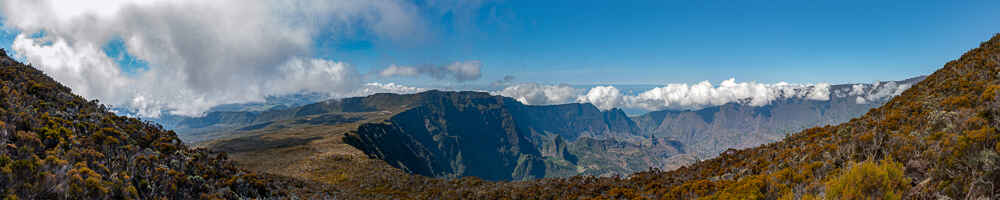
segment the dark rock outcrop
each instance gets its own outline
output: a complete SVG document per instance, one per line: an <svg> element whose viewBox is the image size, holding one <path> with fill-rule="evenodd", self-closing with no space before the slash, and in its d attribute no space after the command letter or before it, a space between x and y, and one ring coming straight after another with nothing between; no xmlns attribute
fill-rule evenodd
<svg viewBox="0 0 1000 200"><path fill-rule="evenodd" d="M621 110L601 111L591 104L569 104L549 106L528 106L509 98L474 92L451 92L431 91L407 96L416 100L414 107L396 115L384 123L362 125L356 132L344 140L375 158L384 160L392 165L412 173L438 177L453 177L474 176L489 180L521 180L546 177L546 160L562 160L572 163L578 162L578 158L568 151L567 143L572 143L582 137L611 139L616 138L638 136L638 127ZM556 151L547 154L542 151Z"/></svg>

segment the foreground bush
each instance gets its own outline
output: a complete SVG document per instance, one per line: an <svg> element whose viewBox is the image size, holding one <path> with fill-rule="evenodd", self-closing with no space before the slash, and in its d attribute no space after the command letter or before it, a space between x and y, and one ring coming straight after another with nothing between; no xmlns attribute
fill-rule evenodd
<svg viewBox="0 0 1000 200"><path fill-rule="evenodd" d="M903 165L897 162L893 161L889 158L878 162L870 160L854 164L826 182L827 191L826 195L827 199L901 199L903 194L908 188L910 180L903 175Z"/></svg>

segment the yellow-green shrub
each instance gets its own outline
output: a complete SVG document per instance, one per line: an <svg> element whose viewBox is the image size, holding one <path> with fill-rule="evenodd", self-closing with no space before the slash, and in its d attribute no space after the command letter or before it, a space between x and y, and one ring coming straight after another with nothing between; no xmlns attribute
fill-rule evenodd
<svg viewBox="0 0 1000 200"><path fill-rule="evenodd" d="M852 164L838 175L835 176L826 181L826 199L873 199L902 199L902 193L908 189L910 180L904 176L902 164L894 161L890 158L878 162L869 160L860 163Z"/></svg>

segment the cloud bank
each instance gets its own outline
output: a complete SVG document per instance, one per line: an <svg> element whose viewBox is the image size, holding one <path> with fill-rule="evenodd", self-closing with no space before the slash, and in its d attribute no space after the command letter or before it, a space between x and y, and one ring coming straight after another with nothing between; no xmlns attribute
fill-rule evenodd
<svg viewBox="0 0 1000 200"><path fill-rule="evenodd" d="M462 62L456 62L443 66L423 66L419 67L407 66L391 65L388 67L377 72L380 77L410 77L427 76L439 80L449 79L461 82L476 80L482 77L481 70L482 63L478 61L466 61Z"/></svg>
<svg viewBox="0 0 1000 200"><path fill-rule="evenodd" d="M697 108L720 105L732 102L742 102L754 106L761 106L769 104L773 101L781 99L799 98L811 100L824 101L829 100L829 84L824 83L811 85L797 84L791 84L783 82L775 84L766 84L751 82L738 83L732 78L721 82L719 86L713 86L708 80L693 85L683 84L669 84L664 87L658 87L635 96L624 97L623 106L651 110L658 110L672 108Z"/></svg>
<svg viewBox="0 0 1000 200"><path fill-rule="evenodd" d="M334 98L365 96L380 93L410 94L426 91L429 89L424 88L408 86L403 85L394 83L383 83L373 82L371 83L366 83L360 88L351 93Z"/></svg>
<svg viewBox="0 0 1000 200"><path fill-rule="evenodd" d="M5 26L21 31L12 43L12 51L87 99L99 99L104 103L138 109L141 116L157 117L160 109L176 115L195 116L215 105L263 100L267 96L307 92L329 93L332 97L378 90L411 90L397 85L367 85L352 65L334 60L314 58L311 54L316 40L343 37L360 33L377 40L419 40L427 35L426 24L416 5L402 1L356 1L268 0L251 3L235 0L203 1L188 0L172 1L85 1L7 0L0 3ZM116 40L122 41L125 52L149 64L149 68L134 74L127 73L102 51L102 46ZM481 76L479 61L455 62L428 72L432 77L449 77L459 81L475 80ZM40 32L41 37L31 37Z"/></svg>
<svg viewBox="0 0 1000 200"><path fill-rule="evenodd" d="M650 89L631 95L626 94L614 86L598 86L587 89L579 89L566 85L547 85L528 83L506 84L509 86L493 94L510 97L529 105L541 105L575 103L591 103L603 110L618 108L640 109L645 111L696 109L730 103L738 103L753 106L765 106L779 100L796 99L819 101L828 101L834 98L844 99L860 104L865 104L883 102L900 94L912 86L912 82L894 81L888 81L865 84L842 85L835 87L829 83L807 84L792 84L784 82L773 84L767 84L752 82L736 82L734 77L720 82L717 86L705 80L695 84L668 84L664 86Z"/></svg>
<svg viewBox="0 0 1000 200"><path fill-rule="evenodd" d="M513 98L523 103L531 105L543 105L568 103L574 101L578 96L581 91L568 85L545 85L534 83L519 83L510 85L499 91L493 92L494 95L499 95ZM513 80L512 76L509 80Z"/></svg>
<svg viewBox="0 0 1000 200"><path fill-rule="evenodd" d="M559 86L528 83L514 84L494 94L511 97L525 104L535 105L571 103L591 103L603 110L614 108L630 108L641 109L650 111L668 109L694 109L736 102L754 106L761 106L769 104L776 100L787 99L802 99L820 101L830 100L830 84L823 83L817 84L791 84L782 82L775 84L765 84L753 82L737 82L732 78L721 82L718 87L707 81L703 81L696 84L669 84L644 91L635 95L627 95L614 86L598 86L583 90L564 85Z"/></svg>
<svg viewBox="0 0 1000 200"><path fill-rule="evenodd" d="M913 85L905 83L899 83L892 81L888 81L886 82L877 82L873 84L859 84L851 85L851 88L844 88L834 92L834 96L841 97L841 98L853 96L857 104L865 104L871 102L877 102L886 100L892 97L897 96Z"/></svg>

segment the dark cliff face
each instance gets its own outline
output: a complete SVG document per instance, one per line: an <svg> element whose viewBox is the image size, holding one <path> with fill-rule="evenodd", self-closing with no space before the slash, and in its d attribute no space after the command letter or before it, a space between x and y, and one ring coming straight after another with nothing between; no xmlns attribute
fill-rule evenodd
<svg viewBox="0 0 1000 200"><path fill-rule="evenodd" d="M451 177L474 176L489 180L520 180L546 177L547 159L563 160L572 163L577 162L577 158L567 151L567 140L571 143L581 137L612 138L638 135L638 128L621 110L601 111L590 104L570 104L550 106L527 106L509 98L474 92L443 92L433 91L411 95L410 98L418 99L416 106L396 115L385 123L363 125L345 141L372 156L386 161L391 165L416 174L438 177ZM544 155L542 151L555 151Z"/></svg>
<svg viewBox="0 0 1000 200"><path fill-rule="evenodd" d="M540 152L535 149L528 136L516 130L513 118L503 105L505 99L486 95L465 95L457 93L441 93L434 92L420 94L419 98L425 103L394 116L385 124L366 124L361 126L354 137L344 139L350 144L397 167L416 174L439 177L448 177L475 176L490 180L506 180L526 178L539 178L543 176ZM520 167L523 171L515 172Z"/></svg>
<svg viewBox="0 0 1000 200"><path fill-rule="evenodd" d="M515 102L506 106L515 113L515 117L523 130L532 131L536 134L545 134L550 133L557 134L568 140L574 140L578 137L583 136L598 137L631 136L639 134L636 124L619 109L615 109L607 111L601 111L593 105L588 103L575 103L558 105L536 106L529 106Z"/></svg>
<svg viewBox="0 0 1000 200"><path fill-rule="evenodd" d="M629 117L626 114L623 110L616 108L608 111L602 112L604 119L605 124L607 124L610 132L624 134L633 135L642 134L637 124Z"/></svg>
<svg viewBox="0 0 1000 200"><path fill-rule="evenodd" d="M637 144L641 142L638 126L619 109L601 111L591 104L572 104L545 106L529 106L512 99L479 92L455 92L430 91L418 94L377 94L369 96L325 101L298 107L255 112L243 111L211 112L202 117L184 120L178 128L184 135L184 141L194 143L224 137L231 131L250 131L263 129L279 121L314 124L332 124L355 122L363 119L345 117L346 113L382 111L395 114L383 124L365 124L359 127L355 135L344 140L373 157L381 159L394 166L412 173L436 177L451 177L474 176L491 180L516 180L540 178L554 175L565 176L578 174L576 154L585 154L597 148L589 143L574 143L579 137L586 137L611 141L625 139ZM623 174L653 166L664 166L656 161L616 171L606 172ZM588 158L584 163L597 159L604 163L614 163L608 159L621 160L617 154L599 154ZM670 152L682 152L682 150L665 147Z"/></svg>

